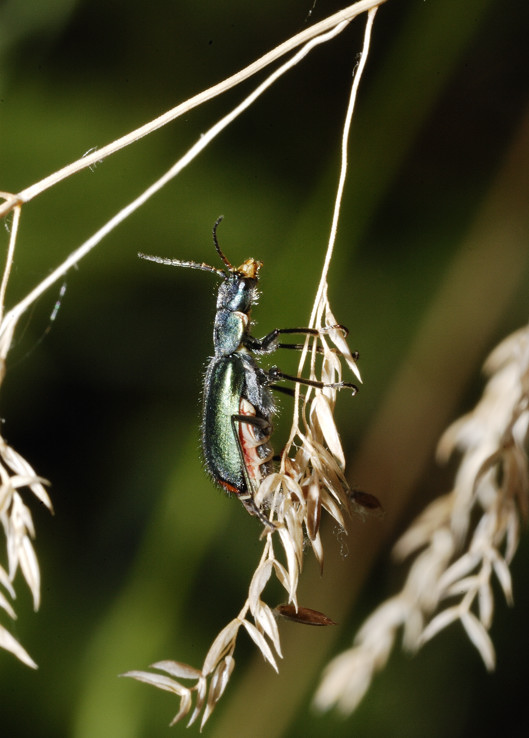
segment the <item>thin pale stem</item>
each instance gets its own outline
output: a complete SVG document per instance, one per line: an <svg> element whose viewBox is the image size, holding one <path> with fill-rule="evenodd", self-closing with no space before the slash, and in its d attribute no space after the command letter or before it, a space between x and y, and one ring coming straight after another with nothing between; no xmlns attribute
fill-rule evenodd
<svg viewBox="0 0 529 738"><path fill-rule="evenodd" d="M8 248L4 270L0 287L0 321L2 320L4 312L5 299L7 287L12 266L17 235L21 212L21 206L17 204L14 208L14 212L10 230L10 235Z"/></svg>
<svg viewBox="0 0 529 738"><path fill-rule="evenodd" d="M14 204L27 202L64 179L98 162L160 128L196 107L238 85L299 46L345 22L341 30L358 15L381 4L387 0L360 0L290 38L239 72L189 99L146 124L98 150L97 149L23 190L0 206L0 217L6 214L13 208Z"/></svg>
<svg viewBox="0 0 529 738"><path fill-rule="evenodd" d="M324 296L326 289L328 271L334 248L348 167L348 143L352 119L361 78L366 64L370 45L372 28L377 9L376 7L369 11L367 18L364 39L364 43L358 64L353 74L353 81L342 136L341 168L337 190L331 227L328 245L320 282L309 326L313 327L318 305Z"/></svg>
<svg viewBox="0 0 529 738"><path fill-rule="evenodd" d="M363 48L357 65L354 71L350 97L345 119L342 137L341 167L334 207L332 222L326 254L320 280L309 323L309 327L315 327L317 323L317 317L320 313L322 308L322 301L326 295L328 271L335 243L348 166L348 143L351 125L358 89L368 56L371 38L371 34L375 15L378 8L374 7L369 10L365 28ZM287 452L299 430L299 407L300 387L298 383L295 388L294 414L290 436L285 448ZM301 353L298 369L298 376L301 376L309 348L310 337L306 338L304 347Z"/></svg>
<svg viewBox="0 0 529 738"><path fill-rule="evenodd" d="M130 203L121 210L79 247L59 266L5 316L3 331L13 330L20 315L47 289L61 278L69 269L83 258L108 234L176 176L224 129L245 110L282 75L302 60L314 47L329 40L337 35L346 27L347 23L343 22L330 31L311 40L288 61L276 70L235 108L213 126L161 177Z"/></svg>
<svg viewBox="0 0 529 738"><path fill-rule="evenodd" d="M272 534L268 533L266 537L266 542L259 562L256 569L259 569L264 562L269 559L274 560L275 558L272 541ZM244 620L250 608L250 602L249 597L245 602L238 615L237 616L240 620Z"/></svg>

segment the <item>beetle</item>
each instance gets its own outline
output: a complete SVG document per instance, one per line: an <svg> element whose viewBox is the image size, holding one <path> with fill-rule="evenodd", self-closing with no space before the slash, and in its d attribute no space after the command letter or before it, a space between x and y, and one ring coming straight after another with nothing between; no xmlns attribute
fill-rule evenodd
<svg viewBox="0 0 529 738"><path fill-rule="evenodd" d="M275 365L266 371L257 362L257 356L270 353L279 348L301 349L303 345L279 343L280 334L320 335L320 330L308 328L291 328L275 329L259 340L250 334L250 312L258 297L258 274L263 262L250 258L235 268L221 250L217 236L217 228L223 217L219 216L213 227L213 239L216 251L226 268L222 269L203 263L139 254L140 258L166 265L195 269L213 273L222 279L218 290L213 334L214 354L210 360L204 377L202 419L202 448L206 469L213 481L228 493L236 495L248 512L270 528L275 527L256 505L254 496L261 482L271 471L274 456L270 441L273 428L271 420L276 408L271 389L279 389L292 395L292 390L276 386L278 382L286 380L319 388L327 387L339 389L348 388L357 393L356 385L346 382L326 383L285 374ZM332 326L344 330L343 326Z"/></svg>

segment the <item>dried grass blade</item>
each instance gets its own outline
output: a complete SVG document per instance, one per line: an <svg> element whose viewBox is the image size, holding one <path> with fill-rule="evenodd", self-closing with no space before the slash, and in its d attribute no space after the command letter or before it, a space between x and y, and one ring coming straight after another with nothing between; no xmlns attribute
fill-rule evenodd
<svg viewBox="0 0 529 738"><path fill-rule="evenodd" d="M468 636L479 652L485 664L486 668L491 672L495 666L495 653L493 644L487 631L483 625L473 613L466 612L461 615L461 621Z"/></svg>
<svg viewBox="0 0 529 738"><path fill-rule="evenodd" d="M261 651L264 657L272 666L276 672L278 672L278 668L272 652L265 638L253 624L246 620L243 620L243 624L251 638Z"/></svg>
<svg viewBox="0 0 529 738"><path fill-rule="evenodd" d="M175 694L179 696L183 696L187 693L189 693L189 688L182 685L173 679L164 675L138 670L133 670L124 673L119 676L123 677L132 678L136 680Z"/></svg>
<svg viewBox="0 0 529 738"><path fill-rule="evenodd" d="M215 639L207 654L202 671L203 676L207 676L211 673L222 658L233 648L235 639L238 631L242 623L241 619L235 618L222 629Z"/></svg>
<svg viewBox="0 0 529 738"><path fill-rule="evenodd" d="M37 665L17 640L2 626L0 626L0 649L4 649L12 653L23 663L32 668L37 669Z"/></svg>
<svg viewBox="0 0 529 738"><path fill-rule="evenodd" d="M162 671L164 671L172 677L188 679L197 679L201 677L201 671L184 663L171 660L164 660L152 664L150 668L156 669Z"/></svg>

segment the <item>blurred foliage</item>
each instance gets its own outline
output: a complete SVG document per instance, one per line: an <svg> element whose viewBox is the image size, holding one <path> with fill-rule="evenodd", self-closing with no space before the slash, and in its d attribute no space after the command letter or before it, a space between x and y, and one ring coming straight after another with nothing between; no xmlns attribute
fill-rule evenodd
<svg viewBox="0 0 529 738"><path fill-rule="evenodd" d="M67 276L62 306L52 325L49 320L60 286L42 298L20 328L0 398L5 437L52 483L53 519L34 505L43 585L41 612L33 615L29 596L20 585L16 635L41 667L35 674L6 654L0 654L2 733L11 737L142 738L170 735L167 725L178 705L170 696L115 676L168 657L200 665L212 638L239 609L260 550L256 522L210 486L199 461L199 393L205 361L210 352L215 283L210 275L158 268L135 258L138 251L212 262L211 226L220 213L226 215L218 236L232 261L252 255L264 261L257 332L306 323L328 233L339 163L339 142L352 71L362 41L363 19L333 41L316 50L222 135L182 175L121 226ZM373 488L352 461L354 482L383 499L387 518L355 526L346 542L329 530L324 578L307 559L306 606L322 609L341 623L340 628L315 630L286 623L282 628L285 660L277 677L241 638L235 674L207 729L213 736L350 736L463 736L483 730L514 736L523 719L529 592L524 587L526 540L514 566L516 607L510 612L500 600L492 634L498 649L498 670L488 676L472 647L455 628L443 634L414 659L396 653L354 716L346 720L312 714L308 706L322 666L338 648L347 646L365 614L398 584L388 561L389 545L418 509L450 484L448 473L433 464L435 439L449 420L469 407L479 392L481 362L498 340L527 320L527 260L520 250L514 276L504 277L501 247L495 262L468 240L523 122L528 94L528 4L512 6L490 0L388 0L376 17L372 50L360 93L351 144L351 167L331 280L331 299L338 319L350 327L352 347L360 350L364 385L357 398L342 397L338 415L351 460L384 402L461 250L492 285L481 302L459 290L461 310L446 305L441 328L427 337L442 359L430 413L439 423L426 431L426 460L396 505L391 487ZM151 1L148 6L116 0L7 0L0 9L0 189L16 192L97 146L101 146L232 73L304 27L343 6L326 0L278 2ZM239 88L47 192L24 208L8 304L12 304L98 227L162 173L211 124L243 96ZM402 399L402 434L413 417L414 392ZM395 438L388 434L375 463L382 468L393 453ZM461 324L475 338L465 351L454 353ZM354 609L349 601L349 576L352 594L367 580ZM519 242L528 239L527 221L520 220ZM528 185L516 184L527 211ZM399 460L405 469L415 465L413 456ZM288 424L288 400L283 399L284 429ZM281 367L292 370L294 357L285 357Z"/></svg>

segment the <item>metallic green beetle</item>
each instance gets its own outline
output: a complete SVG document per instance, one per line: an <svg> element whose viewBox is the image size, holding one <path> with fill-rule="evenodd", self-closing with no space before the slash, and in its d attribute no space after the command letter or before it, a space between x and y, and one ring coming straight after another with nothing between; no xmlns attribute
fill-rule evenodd
<svg viewBox="0 0 529 738"><path fill-rule="evenodd" d="M217 297L217 309L213 331L214 355L210 360L204 379L202 429L202 446L206 469L216 484L239 498L249 513L257 517L268 527L275 527L255 504L254 497L261 482L272 470L273 451L269 442L273 428L271 419L276 409L271 390L279 381L287 380L317 387L349 388L356 392L356 385L345 382L328 384L284 374L276 365L265 371L257 364L256 355L271 353L279 348L301 349L301 345L278 343L279 335L291 333L318 335L318 330L306 328L276 329L259 340L250 335L250 311L258 296L258 273L262 263L252 258L247 259L240 267L234 267L222 252L217 239L216 231L222 216L214 224L213 237L216 250L225 265L226 271L203 263L138 254L142 258L164 264L212 272L222 278Z"/></svg>

